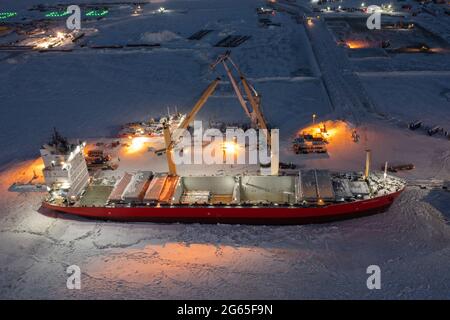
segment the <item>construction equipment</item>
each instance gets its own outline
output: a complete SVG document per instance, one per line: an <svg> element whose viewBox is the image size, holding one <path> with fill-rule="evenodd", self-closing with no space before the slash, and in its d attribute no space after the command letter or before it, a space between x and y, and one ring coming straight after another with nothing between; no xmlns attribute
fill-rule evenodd
<svg viewBox="0 0 450 320"><path fill-rule="evenodd" d="M422 125L422 121L418 120L416 121L414 121L409 124L409 129L411 130L415 130L421 127Z"/></svg>
<svg viewBox="0 0 450 320"><path fill-rule="evenodd" d="M433 136L435 134L440 132L443 133L443 128L439 126L435 126L427 130L427 132L429 136Z"/></svg>
<svg viewBox="0 0 450 320"><path fill-rule="evenodd" d="M303 153L303 154L316 153L327 153L328 135L325 123L321 123L316 126L315 121L316 115L313 115L313 126L303 130L293 141L293 149L296 154Z"/></svg>
<svg viewBox="0 0 450 320"><path fill-rule="evenodd" d="M222 63L233 87L240 103L245 112L256 126L257 126L265 131L268 146L270 146L270 136L266 122L261 112L260 106L261 100L257 92L248 82L230 57L230 51L227 51L224 55L220 55L214 64L210 65L213 70L217 64ZM170 126L165 122L163 130L166 149L166 155L168 163L169 175L173 176L177 176L176 165L173 158L173 151L174 147L184 132L211 95L214 92L220 81L220 78L216 78L204 91L189 114L184 119L178 127L171 134ZM233 66L240 76L241 82L251 106L252 110L250 111L237 83L234 78L226 62L226 61L230 61Z"/></svg>

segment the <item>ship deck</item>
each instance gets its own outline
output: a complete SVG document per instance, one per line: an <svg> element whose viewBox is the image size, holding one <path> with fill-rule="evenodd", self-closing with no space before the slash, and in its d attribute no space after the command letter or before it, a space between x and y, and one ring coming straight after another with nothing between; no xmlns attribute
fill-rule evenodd
<svg viewBox="0 0 450 320"><path fill-rule="evenodd" d="M125 176L113 186L93 183L87 187L80 199L70 205L85 207L118 206L148 206L161 205L184 206L279 206L300 206L308 207L323 206L328 204L350 202L357 200L371 199L378 196L395 192L402 188L402 182L394 177L389 176L385 179L380 175L374 174L366 181L360 174L348 175L350 174L340 175L332 174L326 170L309 170L301 171L297 175L279 176L202 176L174 177L149 173L147 180L153 182L134 184L130 182L130 177ZM125 197L129 189L133 190L134 197ZM116 192L123 195L117 196ZM126 183L122 183L124 179Z"/></svg>
<svg viewBox="0 0 450 320"><path fill-rule="evenodd" d="M79 201L79 205L88 207L95 206L103 206L107 203L109 195L110 195L114 187L113 186L95 185L91 185L86 188L86 190L84 194Z"/></svg>

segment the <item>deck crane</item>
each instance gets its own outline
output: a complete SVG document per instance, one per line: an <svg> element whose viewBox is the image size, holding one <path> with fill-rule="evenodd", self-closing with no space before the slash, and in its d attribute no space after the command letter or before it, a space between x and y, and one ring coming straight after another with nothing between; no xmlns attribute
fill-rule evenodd
<svg viewBox="0 0 450 320"><path fill-rule="evenodd" d="M247 80L243 74L238 67L230 57L231 51L226 51L225 54L219 56L215 62L210 66L212 70L219 64L223 65L229 79L241 105L247 115L250 119L254 127L262 129L266 129L263 131L267 134L266 139L269 146L271 141L266 121L262 113L261 106L261 99L258 93L255 89ZM251 106L252 110L250 111L238 85L226 61L229 61L238 74L241 81L242 86L246 95L247 99Z"/></svg>
<svg viewBox="0 0 450 320"><path fill-rule="evenodd" d="M265 130L267 142L269 146L271 141L266 122L261 112L260 105L260 97L254 88L250 85L237 66L230 58L230 51L227 51L224 55L220 55L216 61L216 62L211 65L212 70L217 66L215 65L222 63L224 67L241 105L247 115L251 119L253 124L258 127ZM182 135L184 130L188 128L189 124L193 121L195 117L213 93L221 80L220 78L215 78L203 92L191 111L177 128L171 133L169 124L165 123L163 128L165 145L166 145L166 155L169 171L169 175L173 176L177 176L176 165L173 159L173 150L176 144ZM229 61L231 63L240 76L241 82L249 102L252 108L252 111L250 111L237 83L234 78L226 62Z"/></svg>
<svg viewBox="0 0 450 320"><path fill-rule="evenodd" d="M201 95L199 99L196 103L191 111L182 122L177 129L173 131L173 134L171 134L169 125L166 121L163 128L164 137L166 148L166 157L168 162L169 174L173 176L177 175L176 171L176 167L175 163L173 159L173 149L176 143L182 135L183 130L187 129L189 125L214 91L216 88L221 78L217 78L212 82L211 82Z"/></svg>

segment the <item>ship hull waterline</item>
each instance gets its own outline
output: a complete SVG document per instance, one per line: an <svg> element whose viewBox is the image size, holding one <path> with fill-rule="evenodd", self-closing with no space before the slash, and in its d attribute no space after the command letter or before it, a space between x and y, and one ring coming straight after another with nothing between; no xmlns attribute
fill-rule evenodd
<svg viewBox="0 0 450 320"><path fill-rule="evenodd" d="M232 224L262 224L271 225L320 223L360 217L383 212L387 210L404 189L393 193L370 199L329 205L318 207L298 207L280 206L272 207L206 206L166 206L106 207L91 207L59 206L44 201L42 206L51 210L81 217L99 220L106 220L128 222L184 223L204 223L213 224L217 223Z"/></svg>

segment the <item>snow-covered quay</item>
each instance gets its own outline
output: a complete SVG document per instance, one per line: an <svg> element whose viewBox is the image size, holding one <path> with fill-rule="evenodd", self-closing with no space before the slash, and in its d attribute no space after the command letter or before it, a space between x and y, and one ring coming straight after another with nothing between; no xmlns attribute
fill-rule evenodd
<svg viewBox="0 0 450 320"><path fill-rule="evenodd" d="M267 2L256 0L150 1L137 13L133 4L111 5L105 18L83 20L86 35L82 40L62 47L67 51L5 50L7 44L29 40L24 34L0 33L0 298L7 299L125 299L316 299L409 299L450 298L450 192L441 187L450 179L450 140L442 134L428 136L424 130L408 130L410 121L422 120L425 127L439 126L450 131L450 98L449 19L441 5L433 4L421 9L416 2L393 2L396 11L405 13L404 24L411 20L416 27L411 30L389 31L390 48L372 47L385 34L360 30L356 21L367 16L361 13L340 12L336 7L360 7L360 2L351 0L319 6L325 12L314 12L309 0L278 1L269 24L259 21L256 7L269 7ZM44 193L11 188L13 182L29 182L42 165L37 159L40 146L47 141L53 127L59 128L67 137L91 140L113 137L123 123L165 115L168 106L187 113L200 93L217 74L208 67L225 48L213 46L229 35L249 36L245 42L231 49L233 58L262 95L264 113L271 125L280 128L280 161L296 163L299 168L324 168L340 170L363 170L365 149L372 149L374 169L379 170L384 163L414 163L415 170L396 173L408 182L408 188L387 212L363 218L319 225L280 226L120 223L76 219L41 209ZM297 155L292 152L291 142L300 129L310 124L312 113L320 120L340 123L325 156ZM245 121L245 117L223 75L223 85L197 117L204 121ZM166 171L164 159L151 152L121 156L121 163L114 175L138 168ZM29 9L41 0L20 1L2 0L0 12L15 11L18 15L3 23L37 20L44 13ZM81 268L81 290L68 290L66 268L75 264ZM369 290L366 284L370 264L381 268L381 290ZM210 168L207 173L220 174L253 169L226 166ZM431 52L407 52L426 40ZM358 127L360 142L353 143L347 127ZM52 22L47 28L56 31L64 29L64 18ZM213 30L199 40L187 39L200 30ZM405 3L410 4L416 15L401 9ZM45 0L45 4L73 2L66 0ZM191 169L197 173L206 173L202 166ZM385 16L394 25L397 17ZM137 43L157 46L126 46ZM364 47L354 49L352 42ZM381 5L383 1L366 2Z"/></svg>

